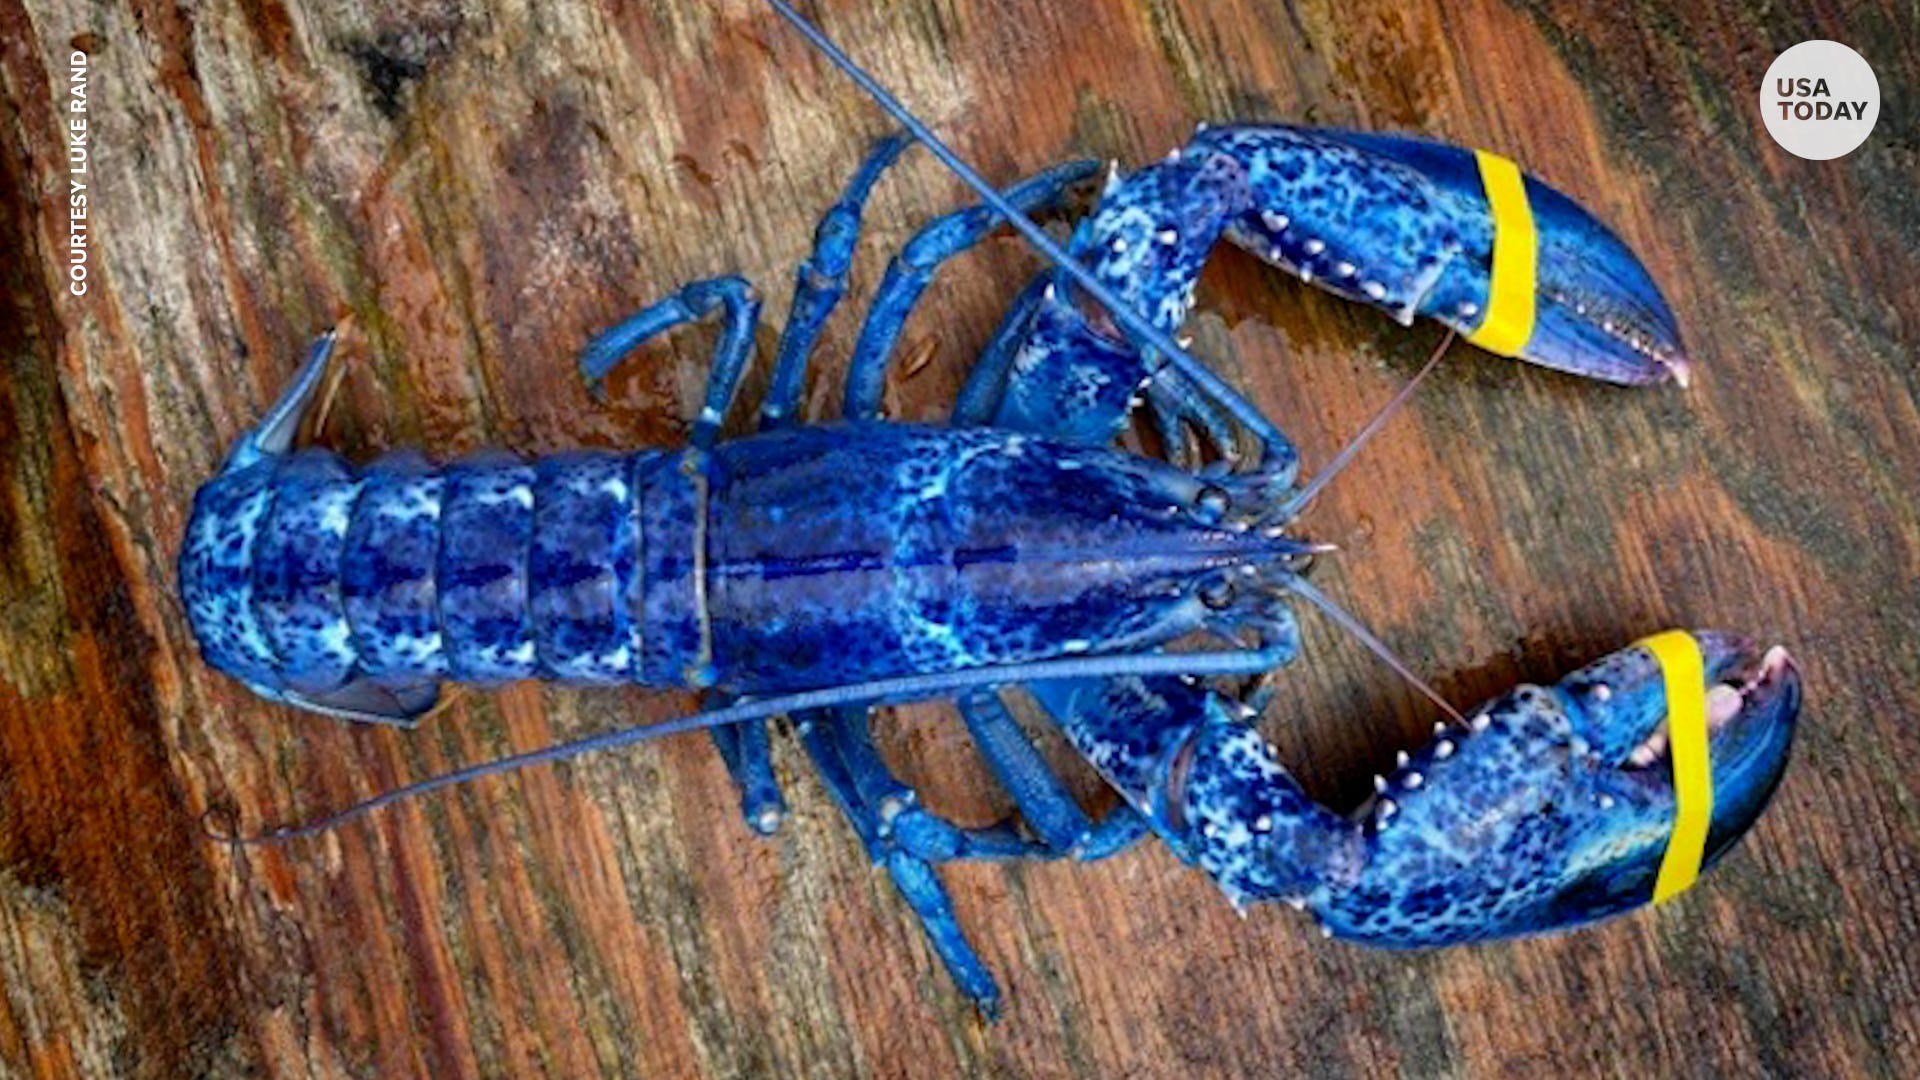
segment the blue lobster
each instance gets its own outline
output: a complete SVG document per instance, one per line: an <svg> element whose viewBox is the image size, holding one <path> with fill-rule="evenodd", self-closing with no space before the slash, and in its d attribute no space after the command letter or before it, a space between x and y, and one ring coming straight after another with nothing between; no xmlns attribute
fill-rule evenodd
<svg viewBox="0 0 1920 1080"><path fill-rule="evenodd" d="M267 839L304 835L399 798L501 770L696 728L709 728L755 830L772 831L785 810L770 762L766 717L789 714L816 769L876 860L887 867L963 994L991 1014L999 991L958 924L933 867L950 859L1103 858L1151 832L1212 875L1235 903L1281 899L1311 909L1330 934L1380 946L1432 946L1567 928L1647 903L1674 830L1678 804L1668 742L1670 676L1646 647L1624 649L1547 687L1524 686L1447 725L1351 818L1311 802L1248 721L1257 710L1200 677L1265 673L1292 660L1300 643L1289 597L1337 611L1301 577L1316 547L1287 528L1315 487L1296 488L1297 456L1280 432L1164 340L1186 317L1201 264L1222 236L1305 279L1405 319L1425 314L1475 334L1495 294L1495 229L1468 151L1414 140L1273 126L1206 129L1170 160L1110 182L1064 262L1026 287L979 360L948 427L882 423L879 395L900 326L939 266L1008 221L1059 203L1092 164L1062 165L924 228L891 265L856 345L840 424L794 423L808 355L842 293L866 195L907 141L883 140L824 219L798 281L757 435L719 438L751 351L759 299L738 277L696 282L590 342L580 368L596 386L624 356L666 330L716 314L723 324L704 404L684 449L430 463L401 453L360 468L292 441L325 376L335 337L323 334L289 389L198 495L179 561L181 595L205 660L270 700L347 719L409 724L433 709L442 683L532 679L699 689L716 707L679 722L623 731L449 773ZM1519 357L1624 384L1684 377L1686 365L1671 315L1633 254L1575 204L1527 178L1539 238L1538 315ZM1784 650L1700 631L1700 684L1715 795L1700 863L1716 861L1754 823L1783 772L1799 703L1798 677ZM1020 814L1020 823L964 829L929 813L878 757L866 723L873 704L949 695ZM1046 765L999 695L1021 685L1124 799L1103 821L1090 820ZM1212 440L1223 458L1200 468L1128 455L1109 445L1141 397L1178 459L1189 424ZM1236 420L1261 443L1258 462L1237 470ZM1197 636L1224 641L1220 649L1170 649Z"/></svg>

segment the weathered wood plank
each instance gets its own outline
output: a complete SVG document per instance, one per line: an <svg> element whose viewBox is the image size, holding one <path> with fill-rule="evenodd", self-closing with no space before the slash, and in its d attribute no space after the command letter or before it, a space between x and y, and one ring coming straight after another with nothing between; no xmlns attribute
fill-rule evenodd
<svg viewBox="0 0 1920 1080"><path fill-rule="evenodd" d="M1701 365L1691 393L1609 391L1462 350L1308 521L1347 550L1320 577L1459 702L1561 670L1660 625L1723 625L1786 640L1805 663L1810 699L1797 766L1751 842L1684 904L1565 939L1428 955L1378 955L1330 945L1287 912L1236 917L1207 882L1155 848L1096 867L954 868L947 880L1010 996L1007 1018L984 1028L967 1011L790 746L780 752L796 813L774 841L750 839L706 744L688 739L475 787L306 844L235 855L201 840L197 816L227 806L249 823L299 817L459 763L689 709L685 697L515 689L466 696L417 734L348 729L266 707L199 664L173 594L172 562L192 492L281 385L310 334L350 310L353 366L323 438L356 455L413 442L449 455L492 443L527 452L680 440L709 346L696 332L646 353L596 406L572 377L569 358L591 331L692 277L738 271L780 297L822 211L882 124L876 113L750 0L634 5L105 4L0 0L0 548L0 1073L11 1075L820 1075L1646 1074L1911 1075L1920 1065L1914 724L1920 701L1920 406L1916 405L1920 135L1906 100L1920 74L1920 28L1910 7L1724 4L1167 2L1083 7L1022 1L829 6L825 23L991 176L1008 178L1078 154L1148 161L1206 118L1284 118L1416 131L1503 148L1616 224L1669 290ZM1206 277L1198 344L1320 460L1404 380L1433 342L1226 254ZM1354 646L1310 622L1308 659L1287 676L1269 725L1318 793L1351 803L1395 748L1421 742L1425 711ZM1887 101L1876 136L1849 158L1813 164L1776 151L1752 106L1761 73L1780 48L1812 36L1851 42L1875 63ZM888 390L894 415L937 420L1032 257L1004 239L944 273L905 341L932 361ZM886 750L941 809L981 822L1005 809L949 714L916 707L885 723ZM94 244L87 297L66 294L64 95L72 48L90 51ZM858 298L917 223L963 199L937 167L912 159L877 191L853 283ZM808 402L831 415L853 320L830 327Z"/></svg>

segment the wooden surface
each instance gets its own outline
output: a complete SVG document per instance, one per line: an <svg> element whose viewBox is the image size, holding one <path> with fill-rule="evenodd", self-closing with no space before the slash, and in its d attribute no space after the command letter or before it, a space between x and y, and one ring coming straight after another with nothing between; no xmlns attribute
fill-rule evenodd
<svg viewBox="0 0 1920 1080"><path fill-rule="evenodd" d="M0 0L0 635L0 1073L16 1076L1189 1076L1908 1075L1918 1072L1920 657L1920 390L1915 14L1910 4L1631 5L1376 2L1069 4L1014 0L829 5L826 26L999 180L1080 154L1150 161L1204 119L1280 119L1415 131L1500 148L1588 204L1638 248L1682 317L1700 374L1692 392L1614 390L1460 351L1305 523L1346 548L1319 577L1460 704L1566 668L1664 625L1719 625L1786 642L1804 664L1808 699L1796 761L1772 810L1740 851L1684 902L1568 938L1420 956L1331 945L1287 910L1235 915L1210 883L1154 845L1100 866L961 867L945 876L1010 999L997 1026L972 1017L785 737L778 751L796 813L773 841L749 837L709 745L691 738L521 776L387 813L321 841L234 855L201 839L199 815L218 806L253 824L303 817L444 767L688 709L684 696L515 689L466 695L417 734L355 729L269 707L199 664L175 596L173 562L192 492L283 384L310 335L348 310L352 369L322 438L356 456L411 443L449 455L492 444L528 452L681 440L711 339L691 332L644 354L597 407L573 377L569 358L591 332L689 278L738 271L770 295L762 368L814 221L884 124L872 108L749 0L610 6L213 0L192 4ZM1208 271L1197 344L1322 461L1408 376L1435 340L1229 255ZM1309 619L1309 656L1288 674L1267 726L1318 794L1346 806L1431 716L1356 646ZM1765 139L1754 94L1778 50L1820 36L1863 49L1886 96L1877 132L1846 159L1806 163ZM894 415L937 420L1001 309L1036 261L1006 238L944 273L905 341L927 364L889 389ZM931 706L884 719L886 750L936 807L972 822L1003 812L952 715ZM90 294L67 295L63 93L75 44L92 51L94 245ZM918 154L878 188L854 282L859 297L919 221L962 200L956 184ZM809 407L830 415L854 322L844 315L827 336Z"/></svg>

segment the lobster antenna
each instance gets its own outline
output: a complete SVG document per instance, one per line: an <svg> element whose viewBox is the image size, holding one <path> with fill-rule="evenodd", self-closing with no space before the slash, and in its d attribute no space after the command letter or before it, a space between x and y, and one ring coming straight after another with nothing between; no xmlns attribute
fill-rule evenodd
<svg viewBox="0 0 1920 1080"><path fill-rule="evenodd" d="M1455 339L1456 331L1450 329L1425 363L1413 377L1304 487L1279 508L1275 516L1282 520L1290 520L1298 516L1313 499L1353 460L1358 453L1410 399L1414 391L1435 368Z"/></svg>
<svg viewBox="0 0 1920 1080"><path fill-rule="evenodd" d="M211 840L239 847L289 841L323 833L388 805L483 778L673 735L803 710L908 700L956 690L1039 680L1168 675L1244 675L1274 667L1278 659L1267 649L1243 649L1210 652L1123 654L1055 659L897 677L747 701L646 726L630 727L472 765L395 788L304 824L274 827L250 836L205 830Z"/></svg>
<svg viewBox="0 0 1920 1080"><path fill-rule="evenodd" d="M1148 344L1223 406L1267 447L1286 442L1276 425L1221 379L1099 281L953 151L895 97L853 61L816 26L799 13L788 0L767 0L770 6L942 162L1024 238L1104 308L1131 334Z"/></svg>
<svg viewBox="0 0 1920 1080"><path fill-rule="evenodd" d="M1357 639L1411 686L1434 703L1455 722L1464 725L1466 718L1403 662L1360 621L1304 579L1293 574L1285 578L1285 587L1308 601Z"/></svg>

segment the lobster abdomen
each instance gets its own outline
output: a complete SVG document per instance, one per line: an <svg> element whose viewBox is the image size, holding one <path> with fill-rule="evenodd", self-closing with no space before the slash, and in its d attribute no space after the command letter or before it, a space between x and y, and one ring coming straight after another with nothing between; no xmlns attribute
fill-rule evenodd
<svg viewBox="0 0 1920 1080"><path fill-rule="evenodd" d="M648 606L642 570L644 488L684 481L661 452L567 455L528 461L497 454L434 468L416 454L402 452L357 469L327 451L309 450L263 460L212 481L198 495L180 562L182 589L192 627L209 662L261 689L322 696L364 679L390 686L449 680L488 683L530 678L590 683L675 681L681 664L645 663L646 610L672 610L671 597ZM664 572L654 582L667 591L682 583Z"/></svg>

